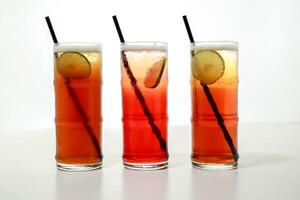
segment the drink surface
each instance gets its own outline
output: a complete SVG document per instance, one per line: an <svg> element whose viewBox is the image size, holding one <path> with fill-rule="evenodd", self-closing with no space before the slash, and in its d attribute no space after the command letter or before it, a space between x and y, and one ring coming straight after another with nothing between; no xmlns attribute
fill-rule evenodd
<svg viewBox="0 0 300 200"><path fill-rule="evenodd" d="M158 138L156 137L145 113L143 106L140 101L132 84L127 71L123 63L122 70L122 92L123 114L124 149L123 154L123 161L129 163L157 163L167 161L167 152L161 148ZM145 100L145 105L148 107L156 125L159 129L162 139L167 141L167 77L167 68L165 63L167 56L166 50L152 49L134 49L125 50L125 54L130 68L136 80L136 85L142 94Z"/></svg>
<svg viewBox="0 0 300 200"><path fill-rule="evenodd" d="M222 131L218 124L218 122L199 80L192 76L191 81L192 107L192 162L201 163L229 164L235 162L229 147L225 139ZM234 146L237 148L237 125L238 121L237 110L238 97L237 90L238 82L237 59L237 48L234 46L205 46L200 49L192 49L195 54L200 50L211 50L216 52L223 58L225 66L223 76L215 82L208 85L210 91L215 101L219 111L224 121L224 123L233 141Z"/></svg>
<svg viewBox="0 0 300 200"><path fill-rule="evenodd" d="M55 104L56 114L55 118L56 126L56 137L57 141L56 150L56 159L58 163L65 164L93 164L101 162L101 156L100 158L86 127L83 122L84 120L81 113L78 110L78 106L74 101L74 96L71 96L69 87L74 92L81 107L87 119L85 119L87 126L91 127L90 133L93 133L99 149L101 142L101 128L102 124L101 109L101 86L102 82L101 77L101 55L98 48L81 48L69 46L65 48L55 48L55 55L54 83L55 91ZM89 73L87 77L79 78L65 78L58 70L58 62L61 56L67 52L75 52L85 57L90 65ZM75 66L77 61L75 60Z"/></svg>

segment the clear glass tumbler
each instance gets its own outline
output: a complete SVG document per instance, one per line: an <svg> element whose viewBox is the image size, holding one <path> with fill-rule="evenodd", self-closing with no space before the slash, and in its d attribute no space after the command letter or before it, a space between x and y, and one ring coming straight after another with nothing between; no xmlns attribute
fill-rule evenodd
<svg viewBox="0 0 300 200"><path fill-rule="evenodd" d="M124 145L123 158L124 167L131 169L144 170L150 170L166 168L168 163L167 134L167 125L168 121L167 108L167 86L168 82L167 69L167 44L162 42L131 42L122 44L121 45L122 81L123 124Z"/></svg>
<svg viewBox="0 0 300 200"><path fill-rule="evenodd" d="M96 169L101 167L102 163L101 140L101 128L102 124L101 107L101 93L102 77L101 72L102 66L101 45L96 43L60 43L54 45L54 77L55 99L56 148L56 159L58 169L68 171L80 171Z"/></svg>

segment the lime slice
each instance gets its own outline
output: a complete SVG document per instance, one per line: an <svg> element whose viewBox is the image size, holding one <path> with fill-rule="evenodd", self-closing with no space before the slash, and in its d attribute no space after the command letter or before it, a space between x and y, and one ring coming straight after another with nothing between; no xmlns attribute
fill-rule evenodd
<svg viewBox="0 0 300 200"><path fill-rule="evenodd" d="M192 75L202 83L205 84L211 84L215 82L222 77L224 73L225 67L224 61L220 54L215 51L211 50L203 50L196 52L194 56L192 58Z"/></svg>
<svg viewBox="0 0 300 200"><path fill-rule="evenodd" d="M165 66L166 62L166 58L161 58L160 60L156 62L151 66L147 72L145 77L144 80L144 86L148 88L154 88L158 86L160 82Z"/></svg>
<svg viewBox="0 0 300 200"><path fill-rule="evenodd" d="M86 57L80 53L78 52L64 52L57 60L57 61L56 65L58 73L64 77L65 78L80 79L88 78L91 72L91 67L90 63Z"/></svg>

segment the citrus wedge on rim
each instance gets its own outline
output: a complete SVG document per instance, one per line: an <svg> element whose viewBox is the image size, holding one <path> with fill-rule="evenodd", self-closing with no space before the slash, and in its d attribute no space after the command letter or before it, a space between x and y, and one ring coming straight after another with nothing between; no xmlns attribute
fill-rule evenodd
<svg viewBox="0 0 300 200"><path fill-rule="evenodd" d="M147 72L144 79L144 86L148 88L154 88L158 86L160 82L162 76L166 63L166 59L167 58L163 57L152 65Z"/></svg>
<svg viewBox="0 0 300 200"><path fill-rule="evenodd" d="M91 65L87 58L85 56L78 52L64 52L57 60L56 67L59 74L63 76L64 78L81 79L87 78L90 76L91 70Z"/></svg>
<svg viewBox="0 0 300 200"><path fill-rule="evenodd" d="M225 64L223 59L220 54L215 51L211 50L201 50L197 52L196 52L194 56L192 58L192 75L202 83L207 85L211 84L215 82L223 76L225 69Z"/></svg>

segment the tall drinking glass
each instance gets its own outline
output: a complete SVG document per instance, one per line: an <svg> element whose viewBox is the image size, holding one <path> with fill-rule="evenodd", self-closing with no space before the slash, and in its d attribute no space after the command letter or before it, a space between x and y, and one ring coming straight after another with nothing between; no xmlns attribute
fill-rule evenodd
<svg viewBox="0 0 300 200"><path fill-rule="evenodd" d="M237 167L237 157L234 157L234 148L237 153L238 115L238 44L235 42L199 42L191 45L191 68L192 72L191 81L192 109L192 164L196 167L207 169L232 169ZM229 144L231 139L232 145ZM213 101L216 105L213 106ZM228 134L226 137L226 131Z"/></svg>
<svg viewBox="0 0 300 200"><path fill-rule="evenodd" d="M160 42L131 42L122 44L121 45L122 81L123 124L124 145L123 154L123 162L125 167L132 169L149 170L166 168L168 163L167 136L167 124L168 120L167 109L167 85L168 81L167 74L167 44Z"/></svg>
<svg viewBox="0 0 300 200"><path fill-rule="evenodd" d="M60 43L54 45L54 61L55 65L54 70L55 106L56 140L56 159L58 169L68 171L77 171L90 170L100 168L102 164L101 141L101 128L102 124L101 107L101 87L102 83L101 74L102 63L101 48L101 44L91 43Z"/></svg>

